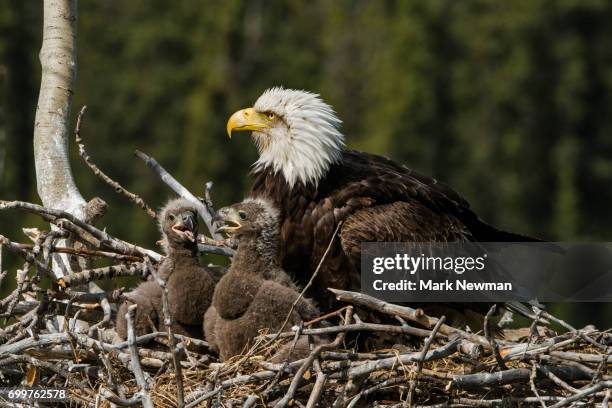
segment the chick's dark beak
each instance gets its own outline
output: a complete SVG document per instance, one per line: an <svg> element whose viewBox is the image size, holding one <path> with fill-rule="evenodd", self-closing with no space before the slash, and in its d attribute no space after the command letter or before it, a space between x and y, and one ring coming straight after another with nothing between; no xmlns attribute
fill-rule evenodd
<svg viewBox="0 0 612 408"><path fill-rule="evenodd" d="M177 219L173 226L171 227L173 231L184 238L189 241L194 242L197 234L197 221L194 214L190 213L182 213Z"/></svg>
<svg viewBox="0 0 612 408"><path fill-rule="evenodd" d="M213 219L213 220L217 226L216 233L225 233L229 234L234 233L239 230L242 226L239 221L238 211L230 207L224 207L217 211Z"/></svg>

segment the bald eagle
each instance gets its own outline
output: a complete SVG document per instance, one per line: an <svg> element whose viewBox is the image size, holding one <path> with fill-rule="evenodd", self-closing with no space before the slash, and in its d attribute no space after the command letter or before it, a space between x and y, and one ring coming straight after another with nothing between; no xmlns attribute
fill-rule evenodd
<svg viewBox="0 0 612 408"><path fill-rule="evenodd" d="M228 119L227 130L230 139L233 132L252 131L252 138L259 152L259 158L253 166L254 183L251 195L271 200L280 210L281 252L282 265L301 285L308 281L329 244L338 224L342 224L315 282L315 290L320 294L325 294L328 287L359 290L361 242L439 242L462 241L503 242L515 241L524 242L536 239L500 230L485 222L477 216L463 197L446 185L433 178L418 173L385 157L349 149L340 130L341 123L332 107L324 102L319 95L305 91L276 87L267 90L258 98L253 107L237 111Z"/></svg>

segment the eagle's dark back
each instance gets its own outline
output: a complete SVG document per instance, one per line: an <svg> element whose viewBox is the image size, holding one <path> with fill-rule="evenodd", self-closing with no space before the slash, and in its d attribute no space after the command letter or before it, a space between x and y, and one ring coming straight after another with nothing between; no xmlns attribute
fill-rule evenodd
<svg viewBox="0 0 612 408"><path fill-rule="evenodd" d="M371 241L387 242L398 241L426 242L475 241L505 242L510 241L532 241L536 239L499 230L483 221L471 210L467 201L448 186L431 177L425 176L383 157L345 149L341 161L333 165L317 186L297 183L291 189L281 173L273 173L269 168L254 173L255 180L252 192L254 196L262 196L270 199L280 208L281 254L283 267L301 284L306 284L329 244L338 223L342 221L343 225L322 266L314 286L314 294L321 298L328 297L327 287L358 290L360 283L360 243Z"/></svg>

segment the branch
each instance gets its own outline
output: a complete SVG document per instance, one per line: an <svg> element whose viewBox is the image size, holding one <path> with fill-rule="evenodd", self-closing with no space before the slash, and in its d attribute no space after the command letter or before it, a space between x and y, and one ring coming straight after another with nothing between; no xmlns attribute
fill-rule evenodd
<svg viewBox="0 0 612 408"><path fill-rule="evenodd" d="M40 216L55 223L61 227L61 222L63 218L75 226L83 230L99 241L99 244L116 251L125 254L143 257L147 256L156 261L160 260L162 256L155 252L126 242L112 236L105 231L99 229L82 221L73 215L67 212L37 205L37 204L19 201L6 201L0 200L0 210L11 209L16 209L29 212Z"/></svg>
<svg viewBox="0 0 612 408"><path fill-rule="evenodd" d="M332 246L334 240L342 224L341 220L336 227L333 234L329 241L328 245L319 262L314 272L307 283L299 294L295 301L293 302L289 311L287 314L285 319L272 341L276 340L289 321L297 304L299 303L305 293L310 287L314 281Z"/></svg>
<svg viewBox="0 0 612 408"><path fill-rule="evenodd" d="M445 320L445 316L442 316L439 320L429 336L426 340L420 355L417 361L417 368L414 374L414 379L410 383L408 398L408 402L409 406L413 406L413 399L414 393L418 379L423 367L423 362L426 356L433 339L438 331Z"/></svg>
<svg viewBox="0 0 612 408"><path fill-rule="evenodd" d="M490 320L491 316L495 313L496 309L495 303L489 310L486 315L484 319L484 332L485 336L489 342L492 350L492 352L498 365L501 370L505 370L508 368L505 364L503 359L500 354L499 347L493 336L491 332L490 324Z"/></svg>
<svg viewBox="0 0 612 408"><path fill-rule="evenodd" d="M182 369L180 363L179 348L176 344L175 338L173 334L173 322L169 304L168 293L168 289L165 281L158 275L148 259L145 259L146 266L162 290L162 304L164 319L164 324L166 328L168 336L168 345L171 351L173 364L175 369L175 373L177 388L177 402L178 408L183 408L185 404L184 399L184 393Z"/></svg>
<svg viewBox="0 0 612 408"><path fill-rule="evenodd" d="M323 351L331 350L339 346L345 338L345 332L339 332L333 342L326 344L322 344L316 347L300 367L294 377L286 394L275 406L275 408L282 408L286 407L295 394L306 372ZM348 308L346 312L345 324L349 324L352 318L353 312L352 308Z"/></svg>
<svg viewBox="0 0 612 408"><path fill-rule="evenodd" d="M154 408L151 398L148 391L149 387L144 376L140 362L137 347L135 341L135 333L133 325L133 318L137 305L130 305L126 314L128 337L128 347L130 351L132 364L131 364L137 383L141 390L142 396L142 403L144 408Z"/></svg>
<svg viewBox="0 0 612 408"><path fill-rule="evenodd" d="M58 280L58 283L63 287L69 287L101 279L105 277L112 278L118 276L143 276L147 269L143 263L134 263L129 265L115 265L82 271L74 274L66 275Z"/></svg>
<svg viewBox="0 0 612 408"><path fill-rule="evenodd" d="M407 306L401 306L382 301L371 296L361 293L329 288L336 296L337 300L365 306L373 310L393 316L398 316L424 325L427 327L431 327L435 326L439 319L425 315L422 311L413 309ZM447 335L456 334L474 343L482 345L483 347L490 348L490 344L485 337L474 334L443 324L439 329L440 333Z"/></svg>
<svg viewBox="0 0 612 408"><path fill-rule="evenodd" d="M49 249L50 252L71 254L84 257L107 258L119 261L139 262L143 260L143 258L139 256L125 255L117 253L104 251L93 250L85 248L59 247L51 245ZM35 246L31 244L15 243L15 245L24 250L33 250Z"/></svg>
<svg viewBox="0 0 612 408"><path fill-rule="evenodd" d="M220 240L224 238L220 234L216 233L213 224L213 214L211 214L207 206L201 202L198 198L182 185L169 173L153 158L138 150L135 150L135 155L146 163L148 167L155 171L166 184L178 195L190 201L195 205L200 217L204 220L212 238Z"/></svg>
<svg viewBox="0 0 612 408"><path fill-rule="evenodd" d="M80 157L81 157L94 174L111 187L117 193L125 197L147 213L152 218L156 220L157 216L156 212L140 197L124 188L121 184L111 178L101 170L100 170L98 166L92 162L90 157L85 148L80 132L81 128L82 120L88 106L83 106L79 113L75 130L75 140L77 144Z"/></svg>

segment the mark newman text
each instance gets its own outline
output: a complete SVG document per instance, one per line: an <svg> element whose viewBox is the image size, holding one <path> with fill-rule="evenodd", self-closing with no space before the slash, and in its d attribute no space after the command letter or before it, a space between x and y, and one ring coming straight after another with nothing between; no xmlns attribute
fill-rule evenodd
<svg viewBox="0 0 612 408"><path fill-rule="evenodd" d="M375 280L373 283L374 290L379 291L391 290L392 291L413 291L417 290L422 291L512 291L513 287L511 282L470 282L464 279L460 280L439 282L431 280L419 280L418 283L414 281L404 279L396 282L386 282L382 280Z"/></svg>

